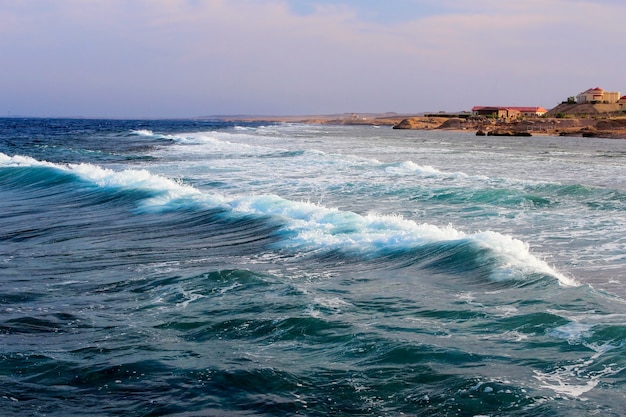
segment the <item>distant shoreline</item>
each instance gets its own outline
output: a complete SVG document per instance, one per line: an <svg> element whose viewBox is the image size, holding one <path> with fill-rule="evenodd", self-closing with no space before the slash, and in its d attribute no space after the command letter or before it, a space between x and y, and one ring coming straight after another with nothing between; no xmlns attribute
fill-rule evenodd
<svg viewBox="0 0 626 417"><path fill-rule="evenodd" d="M479 135L510 136L534 136L538 135L601 138L626 139L626 114L622 112L609 114L605 113L576 115L567 114L556 117L537 116L511 120L494 119L483 116L472 116L466 113L460 114L426 114L370 113L350 113L327 115L294 115L286 116L222 115L170 118L112 118L78 117L46 117L18 116L0 117L0 119L42 119L119 120L190 120L203 121L214 120L226 122L289 123L346 126L373 126L386 127L403 130L440 130L473 132Z"/></svg>
<svg viewBox="0 0 626 417"><path fill-rule="evenodd" d="M219 116L218 119L223 121L238 122L264 122L287 123L319 124L340 125L376 125L393 126L399 123L404 119L410 117L419 117L419 115L389 113L377 114L345 113L347 114L321 115L269 116Z"/></svg>
<svg viewBox="0 0 626 417"><path fill-rule="evenodd" d="M530 136L539 135L592 137L626 139L626 116L604 116L606 115L551 117L532 117L516 120L504 121L475 116L464 118L445 116L431 116L388 113L380 114L361 114L351 113L339 115L283 116L223 116L218 119L225 121L289 123L317 124L322 125L358 125L387 126L395 129L416 130L436 130L471 131L504 136Z"/></svg>

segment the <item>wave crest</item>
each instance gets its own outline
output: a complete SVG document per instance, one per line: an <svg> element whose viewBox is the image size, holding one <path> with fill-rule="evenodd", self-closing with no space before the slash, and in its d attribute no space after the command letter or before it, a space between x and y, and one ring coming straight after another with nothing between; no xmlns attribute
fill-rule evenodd
<svg viewBox="0 0 626 417"><path fill-rule="evenodd" d="M574 280L560 273L530 252L528 244L512 237L492 231L467 234L450 226L442 227L426 223L420 224L401 216L372 213L364 215L311 203L291 201L275 195L255 195L229 199L223 196L207 194L192 186L143 170L131 170L117 171L88 164L76 164L60 165L21 156L10 157L0 153L0 165L7 167L16 166L33 166L52 167L103 188L134 189L149 191L150 197L141 200L140 208L147 211L171 210L197 208L222 208L230 212L232 216L245 215L278 217L283 226L282 239L278 244L284 249L301 252L318 251L339 251L369 258L387 255L391 252L404 252L436 244L455 246L470 245L476 249L473 262L482 262L489 265L489 278L496 281L510 280L531 274L542 274L554 277L563 285L571 286L578 285Z"/></svg>

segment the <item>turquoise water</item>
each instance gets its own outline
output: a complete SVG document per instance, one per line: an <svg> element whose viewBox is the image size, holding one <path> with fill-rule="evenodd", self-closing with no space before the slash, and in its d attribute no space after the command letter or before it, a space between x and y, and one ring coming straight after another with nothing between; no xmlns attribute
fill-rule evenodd
<svg viewBox="0 0 626 417"><path fill-rule="evenodd" d="M557 416L621 415L626 404L626 310L625 305L626 143L618 140L546 137L516 138L478 138L467 132L399 131L386 128L191 121L136 121L0 119L0 405L4 415L175 415L282 415Z"/></svg>

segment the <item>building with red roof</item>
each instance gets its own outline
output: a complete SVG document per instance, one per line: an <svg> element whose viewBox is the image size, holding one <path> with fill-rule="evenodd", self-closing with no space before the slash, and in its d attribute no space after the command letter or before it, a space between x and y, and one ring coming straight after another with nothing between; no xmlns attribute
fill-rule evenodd
<svg viewBox="0 0 626 417"><path fill-rule="evenodd" d="M581 104L586 103L596 104L597 103L607 103L612 104L620 102L620 92L609 92L599 87L594 87L596 88L591 88L577 95L576 98L577 103Z"/></svg>
<svg viewBox="0 0 626 417"><path fill-rule="evenodd" d="M544 115L548 110L542 107L529 107L507 106L474 106L471 112L475 115L481 115L491 117L508 119L524 117L536 117Z"/></svg>

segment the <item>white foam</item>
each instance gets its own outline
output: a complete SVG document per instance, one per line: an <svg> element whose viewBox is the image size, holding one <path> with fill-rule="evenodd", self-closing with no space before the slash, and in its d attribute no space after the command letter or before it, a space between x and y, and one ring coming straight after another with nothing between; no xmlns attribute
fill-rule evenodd
<svg viewBox="0 0 626 417"><path fill-rule="evenodd" d="M154 136L154 135L153 131L146 129L140 129L136 130L131 130L131 133L140 136L145 136L147 137Z"/></svg>
<svg viewBox="0 0 626 417"><path fill-rule="evenodd" d="M589 336L593 325L589 324L574 321L558 327L549 331L548 334L554 337L566 340L573 343L579 341L584 337Z"/></svg>
<svg viewBox="0 0 626 417"><path fill-rule="evenodd" d="M83 180L102 188L123 189L135 189L155 192L155 196L143 201L143 208L148 210L161 208L174 205L199 204L217 206L223 204L223 199L219 196L209 196L194 187L178 182L162 176L153 174L146 170L130 170L116 171L86 163L76 164L56 164L44 161L39 161L29 157L21 156L8 157L7 155L0 153L0 165L21 167L32 166L50 167L74 175Z"/></svg>
<svg viewBox="0 0 626 417"><path fill-rule="evenodd" d="M531 273L535 272L550 275L556 277L561 285L568 286L576 286L580 285L577 281L556 271L545 262L530 253L528 244L510 236L491 231L487 231L481 233L473 234L472 239L497 254L501 259L507 261L502 263L498 269L492 276L497 280L505 280L509 279L510 267L521 268L523 273Z"/></svg>
<svg viewBox="0 0 626 417"><path fill-rule="evenodd" d="M0 165L7 167L21 167L38 166L42 166L60 168L60 166L56 164L51 163L44 161L39 161L31 157L18 155L13 156L9 156L3 153L0 153Z"/></svg>
<svg viewBox="0 0 626 417"><path fill-rule="evenodd" d="M187 145L202 145L206 144L219 145L233 145L227 141L220 140L209 134L205 133L192 133L194 134L181 135L175 137L175 142Z"/></svg>
<svg viewBox="0 0 626 417"><path fill-rule="evenodd" d="M528 244L506 235L490 231L471 234L466 234L449 226L443 228L429 224L419 224L400 216L371 214L363 216L352 212L347 212L321 206L313 203L288 201L276 196L251 196L232 201L230 205L236 211L266 215L277 215L288 219L286 228L296 234L286 243L292 248L300 250L313 250L321 248L336 250L351 250L363 253L378 253L384 251L415 248L429 243L448 241L466 241L488 249L489 255L497 257L499 265L491 275L492 279L500 281L514 279L521 274L540 273L555 277L561 285L570 286L579 285L576 281L556 271L542 260L530 253Z"/></svg>
<svg viewBox="0 0 626 417"><path fill-rule="evenodd" d="M556 372L545 373L538 371L534 371L534 377L541 382L540 386L561 394L573 397L577 397L595 388L599 381L596 379L591 380L581 383L578 381L572 382L569 378L570 371L568 370L561 372Z"/></svg>
<svg viewBox="0 0 626 417"><path fill-rule="evenodd" d="M541 387L546 388L560 394L572 397L579 397L585 393L590 391L598 385L602 378L618 374L626 368L614 368L611 366L605 366L601 371L590 371L588 370L594 362L595 356L594 358L569 365L561 366L551 371L546 372L534 370L534 378L541 382Z"/></svg>
<svg viewBox="0 0 626 417"><path fill-rule="evenodd" d="M259 138L258 134L243 133L254 129L251 128L235 128L235 132L217 131L190 133L173 137L173 141L183 146L198 146L193 152L217 152L240 153L258 155L280 152L287 152L291 149L280 147L272 147L256 143ZM459 172L445 172L428 165L420 165L411 161L407 161L391 164L384 163L374 158L342 154L328 154L323 151L315 149L298 149L304 151L307 155L317 157L316 161L309 159L307 163L319 163L364 166L383 170L387 173L400 176L419 176L427 178L435 177L451 178L468 178L466 174ZM264 136L264 144L269 138ZM166 151L171 153L171 148Z"/></svg>
<svg viewBox="0 0 626 417"><path fill-rule="evenodd" d="M323 297L315 297L314 300L315 303L323 307L337 312L341 311L341 309L352 305L344 300L338 297Z"/></svg>
<svg viewBox="0 0 626 417"><path fill-rule="evenodd" d="M566 340L571 344L581 344L595 353L587 359L581 359L572 364L559 366L548 372L534 370L534 377L541 382L541 386L570 397L578 397L596 387L602 378L618 374L623 371L626 367L615 368L615 364L605 365L599 371L597 366L593 366L596 360L605 353L620 347L611 343L587 343L582 339L591 337L593 325L576 321L572 321L549 331L548 335Z"/></svg>
<svg viewBox="0 0 626 417"><path fill-rule="evenodd" d="M540 273L555 277L563 285L573 286L578 285L574 280L559 273L542 260L530 253L528 244L512 237L491 231L467 234L450 226L442 227L424 223L420 224L396 215L381 215L374 213L363 215L307 202L294 202L275 195L255 195L236 198L229 201L222 196L206 194L193 187L144 170L132 170L116 171L88 164L75 164L61 165L38 161L32 158L19 156L9 157L0 152L0 164L14 166L34 165L51 167L71 173L100 187L137 189L155 192L153 197L143 201L142 208L146 210L156 210L189 206L220 207L230 209L235 213L280 217L285 224L284 229L292 235L282 244L288 249L299 251L321 250L335 250L350 251L367 256L375 256L395 250L413 249L429 243L444 242L470 243L486 249L489 257L494 256L498 265L491 275L491 279L500 281L514 279L527 273Z"/></svg>
<svg viewBox="0 0 626 417"><path fill-rule="evenodd" d="M385 167L385 171L389 173L398 175L415 174L423 176L467 176L466 174L460 173L456 173L452 174L443 172L429 165L419 165L414 162L410 161L405 161L398 164L389 165Z"/></svg>
<svg viewBox="0 0 626 417"><path fill-rule="evenodd" d="M163 139L174 140L178 137L177 136L166 134L161 134L155 133L151 130L147 129L140 129L136 130L131 130L130 133L134 135L150 138L159 139Z"/></svg>
<svg viewBox="0 0 626 417"><path fill-rule="evenodd" d="M185 299L185 300L176 304L177 307L187 308L187 306L191 303L195 301L206 297L205 295L197 293L193 291L186 291L181 289L182 295Z"/></svg>

